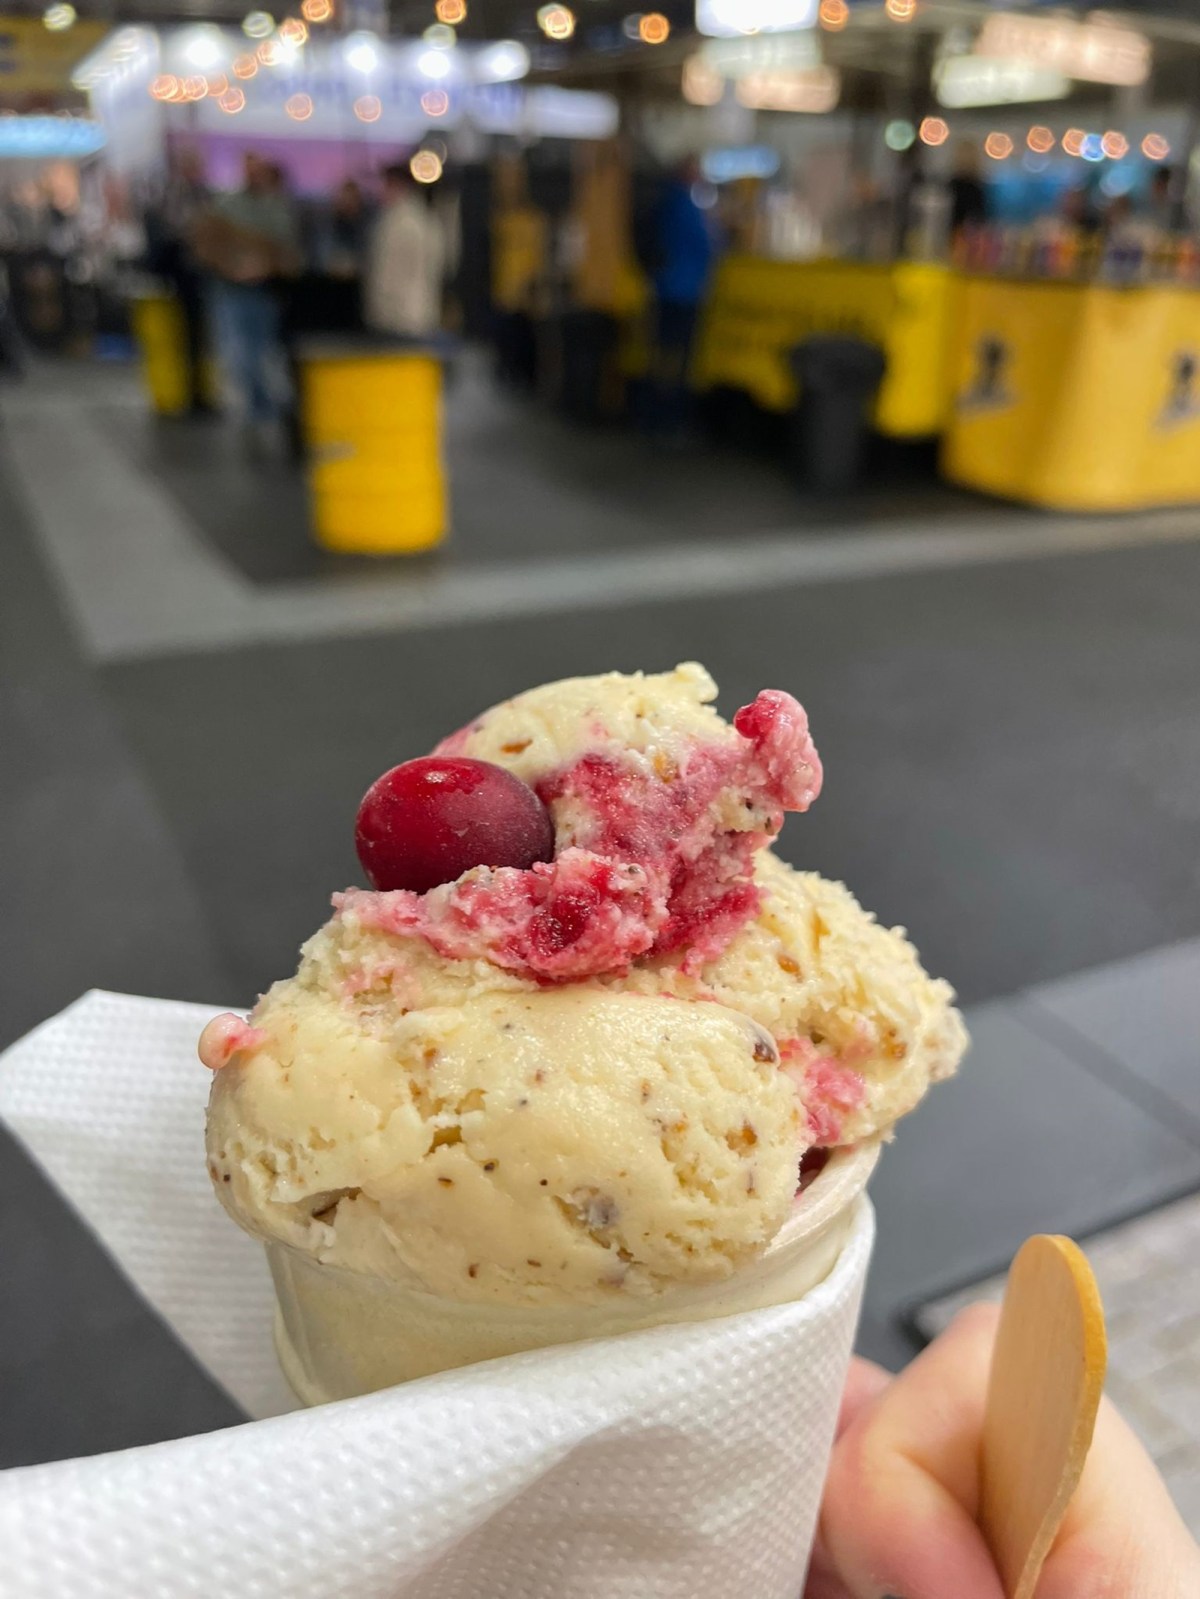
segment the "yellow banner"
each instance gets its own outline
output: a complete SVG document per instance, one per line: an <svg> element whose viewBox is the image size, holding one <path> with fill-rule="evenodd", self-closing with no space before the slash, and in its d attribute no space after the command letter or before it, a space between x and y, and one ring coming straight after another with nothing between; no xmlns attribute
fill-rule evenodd
<svg viewBox="0 0 1200 1599"><path fill-rule="evenodd" d="M52 32L45 28L40 18L0 16L0 97L32 93L53 93L69 89L71 74L76 65L100 43L110 30L105 22L79 20L68 31Z"/></svg>
<svg viewBox="0 0 1200 1599"><path fill-rule="evenodd" d="M942 450L945 475L970 487L1055 508L1075 510L1121 510L1200 501L1200 293L1178 286L1127 288L967 278L962 284L952 367L953 413Z"/></svg>
<svg viewBox="0 0 1200 1599"><path fill-rule="evenodd" d="M948 402L947 367L951 322L952 274L940 263L791 262L732 256L721 263L704 316L693 369L693 380L701 389L725 385L748 391L766 409L787 410L797 397L788 352L810 334L838 333L862 338L882 348L888 364L873 418L881 432L904 438L934 435L944 426Z"/></svg>
<svg viewBox="0 0 1200 1599"><path fill-rule="evenodd" d="M492 299L499 308L510 311L533 311L537 292L545 271L548 235L547 220L543 213L528 205L500 208L493 217L491 228L491 277Z"/></svg>

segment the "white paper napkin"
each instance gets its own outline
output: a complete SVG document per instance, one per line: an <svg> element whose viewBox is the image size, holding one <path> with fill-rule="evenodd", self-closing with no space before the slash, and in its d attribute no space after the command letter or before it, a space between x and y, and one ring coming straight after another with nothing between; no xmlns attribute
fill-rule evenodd
<svg viewBox="0 0 1200 1599"><path fill-rule="evenodd" d="M0 1475L0 1545L5 1599L120 1599L233 1592L242 1599L547 1599L794 1599L799 1594L873 1236L871 1207L861 1200L852 1237L831 1278L798 1304L519 1356L444 1374L362 1399L299 1412L278 1374L271 1343L272 1289L260 1248L231 1224L211 1195L203 1157L203 1117L209 1077L195 1059L195 1039L213 1008L92 992L0 1057L0 1113L87 1221L138 1288L213 1376L258 1421L216 1434Z"/></svg>

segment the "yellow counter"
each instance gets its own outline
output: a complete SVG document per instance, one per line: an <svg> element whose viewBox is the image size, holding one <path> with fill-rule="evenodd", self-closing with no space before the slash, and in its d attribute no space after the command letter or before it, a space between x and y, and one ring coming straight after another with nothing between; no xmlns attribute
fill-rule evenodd
<svg viewBox="0 0 1200 1599"><path fill-rule="evenodd" d="M869 263L822 260L800 263L733 255L720 264L703 318L693 364L693 384L702 390L725 385L749 392L760 405L771 410L787 410L795 403L796 392L788 358L789 350L811 334L839 333L862 338L882 347L888 369L876 402L873 421L878 430L894 437L917 438L940 433L947 417L947 373L955 275L945 264L918 262Z"/></svg>
<svg viewBox="0 0 1200 1599"><path fill-rule="evenodd" d="M943 444L942 469L949 479L976 489L1062 510L1118 511L1200 501L1200 291L1173 285L1130 287L966 277L959 284L951 374L952 408Z"/></svg>

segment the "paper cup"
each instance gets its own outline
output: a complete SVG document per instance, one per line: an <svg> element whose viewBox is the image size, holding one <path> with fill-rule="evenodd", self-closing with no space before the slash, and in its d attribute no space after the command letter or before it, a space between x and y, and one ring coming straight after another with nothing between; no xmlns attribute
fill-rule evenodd
<svg viewBox="0 0 1200 1599"><path fill-rule="evenodd" d="M265 1245L278 1300L274 1337L283 1372L300 1401L308 1405L357 1396L423 1376L503 1356L663 1325L702 1321L799 1300L828 1277L852 1230L857 1202L879 1156L877 1140L835 1153L797 1200L790 1217L762 1257L722 1283L672 1289L650 1297L615 1301L610 1305L482 1305L443 1298L371 1276L320 1263L301 1251L275 1241Z"/></svg>

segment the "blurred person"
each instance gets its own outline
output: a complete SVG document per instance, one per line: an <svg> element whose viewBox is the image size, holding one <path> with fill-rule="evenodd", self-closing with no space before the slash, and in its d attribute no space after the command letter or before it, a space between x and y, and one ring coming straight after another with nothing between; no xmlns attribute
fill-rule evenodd
<svg viewBox="0 0 1200 1599"><path fill-rule="evenodd" d="M201 152L190 146L170 153L167 182L159 205L149 208L146 219L147 265L152 273L164 279L172 290L183 316L189 414L200 417L216 414L208 397L204 374L210 346L204 272L195 250L194 233L212 203Z"/></svg>
<svg viewBox="0 0 1200 1599"><path fill-rule="evenodd" d="M287 213L291 220L292 229L296 229L295 202L290 189L290 180L288 172L279 162L267 161L263 163L267 193L273 197L281 210Z"/></svg>
<svg viewBox="0 0 1200 1599"><path fill-rule="evenodd" d="M269 282L276 300L279 317L277 344L271 364L276 376L279 406L278 417L286 450L297 464L304 459L303 431L298 403L300 375L294 340L302 330L300 282L305 262L305 248L301 209L292 191L290 173L280 162L266 162L267 193L272 197L281 217L285 217L292 242L287 262L280 265ZM274 444L276 431L273 426L268 431Z"/></svg>
<svg viewBox="0 0 1200 1599"><path fill-rule="evenodd" d="M269 161L265 163L266 193L274 209L279 233L286 236L289 242L284 253L277 262L273 281L280 296L286 298L288 287L303 267L304 255L300 208L291 188L290 174L279 162Z"/></svg>
<svg viewBox="0 0 1200 1599"><path fill-rule="evenodd" d="M283 386L282 313L276 284L294 274L298 264L298 231L295 210L286 191L281 169L249 152L244 161L244 188L236 193L219 197L194 231L197 256L210 271L217 317L255 442L267 442L281 415Z"/></svg>
<svg viewBox="0 0 1200 1599"><path fill-rule="evenodd" d="M103 211L98 214L94 209L89 217L80 210L84 249L108 270L136 267L145 259L148 242L148 230L144 212L123 184L113 183L107 186Z"/></svg>
<svg viewBox="0 0 1200 1599"><path fill-rule="evenodd" d="M348 178L339 185L328 211L318 228L314 254L316 268L327 276L342 280L360 280L364 269L371 221L363 191L357 181Z"/></svg>
<svg viewBox="0 0 1200 1599"><path fill-rule="evenodd" d="M961 229L979 227L987 220L988 210L986 188L981 177L981 153L977 144L965 140L959 142L955 148L953 173L947 185L950 203L949 223L951 238L955 237Z"/></svg>
<svg viewBox="0 0 1200 1599"><path fill-rule="evenodd" d="M1187 224L1185 197L1186 176L1181 169L1159 165L1155 168L1151 177L1147 201L1147 217L1162 234L1171 234L1183 231Z"/></svg>
<svg viewBox="0 0 1200 1599"><path fill-rule="evenodd" d="M1054 208L1034 218L1028 229L1034 274L1055 277L1073 276L1083 263L1083 250L1093 224L1086 190L1082 188L1065 188L1058 193Z"/></svg>
<svg viewBox="0 0 1200 1599"><path fill-rule="evenodd" d="M1136 220L1132 195L1126 191L1113 196L1104 208L1101 217L1101 229L1107 240L1117 236L1134 224Z"/></svg>
<svg viewBox="0 0 1200 1599"><path fill-rule="evenodd" d="M927 161L918 155L911 163L909 179L903 202L904 230L898 241L902 257L912 260L943 260L960 243L965 243L983 227L982 220L954 222L954 193L951 186L932 172Z"/></svg>
<svg viewBox="0 0 1200 1599"><path fill-rule="evenodd" d="M54 163L42 174L45 202L42 218L43 241L48 253L63 261L78 255L84 243L80 211L77 173L64 173L61 163Z"/></svg>
<svg viewBox="0 0 1200 1599"><path fill-rule="evenodd" d="M1095 202L1095 197L1085 185L1065 189L1060 196L1058 212L1064 226L1073 231L1082 239L1093 239L1102 230L1103 218Z"/></svg>
<svg viewBox="0 0 1200 1599"><path fill-rule="evenodd" d="M1004 1599L1004 1588L979 1526L979 1461L992 1351L1000 1312L996 1306L977 1305L967 1311L895 1379L866 1360L853 1361L842 1404L804 1599ZM1200 1553L1141 1444L1107 1398L1102 1400L1084 1472L1036 1586L1036 1599L1191 1599L1200 1592Z"/></svg>
<svg viewBox="0 0 1200 1599"><path fill-rule="evenodd" d="M680 161L663 189L653 214L647 265L653 286L655 307L654 391L655 413L651 423L658 431L679 437L685 435L689 418L688 369L701 309L708 287L716 253L714 238L704 211L696 202L693 191L701 176L698 160L693 154Z"/></svg>
<svg viewBox="0 0 1200 1599"><path fill-rule="evenodd" d="M362 287L371 233L371 214L361 187L354 179L347 179L340 184L328 209L317 225L312 255L313 267L320 280L318 287L323 325L341 330L359 329L362 325Z"/></svg>
<svg viewBox="0 0 1200 1599"><path fill-rule="evenodd" d="M15 377L22 375L25 367L24 357L11 299L8 270L0 255L0 377L6 376Z"/></svg>
<svg viewBox="0 0 1200 1599"><path fill-rule="evenodd" d="M892 225L892 205L881 185L867 172L855 169L851 172L850 179L843 192L843 204L835 210L830 230L833 253L853 259L874 260L885 258L890 248Z"/></svg>
<svg viewBox="0 0 1200 1599"><path fill-rule="evenodd" d="M1137 212L1131 192L1124 192L1111 198L1102 215L1101 226L1103 249L1101 272L1106 279L1127 282L1142 276L1154 263L1158 253L1168 241L1169 233L1153 217Z"/></svg>
<svg viewBox="0 0 1200 1599"><path fill-rule="evenodd" d="M1076 228L1082 231L1087 231L1091 224L1088 196L1085 189L1081 187L1068 187L1061 191L1055 215L1064 226Z"/></svg>
<svg viewBox="0 0 1200 1599"><path fill-rule="evenodd" d="M768 191L764 200L762 220L762 253L773 259L801 260L812 259L820 254L823 246L823 229L816 210L802 184L794 182L785 187Z"/></svg>
<svg viewBox="0 0 1200 1599"><path fill-rule="evenodd" d="M418 189L406 164L395 164L384 169L382 205L370 239L365 282L364 309L366 324L376 331L414 339L431 338L440 332L442 316L442 293L446 251L441 224Z"/></svg>

